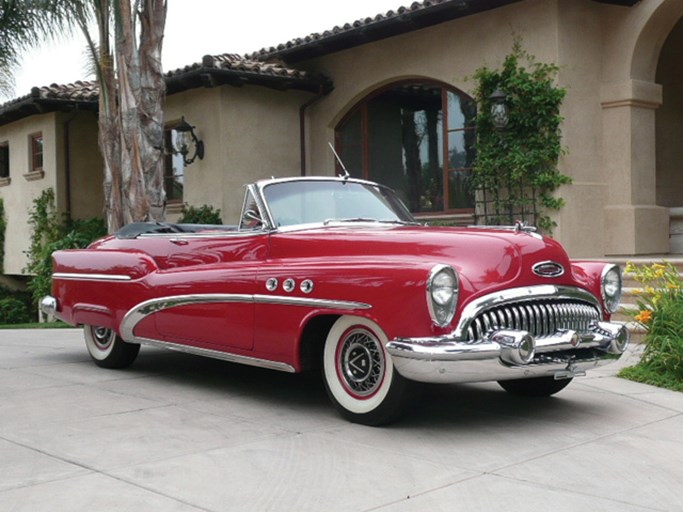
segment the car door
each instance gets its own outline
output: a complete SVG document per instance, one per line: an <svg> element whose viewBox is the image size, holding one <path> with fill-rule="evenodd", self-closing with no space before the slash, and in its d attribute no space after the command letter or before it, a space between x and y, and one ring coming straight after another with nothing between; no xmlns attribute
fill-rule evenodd
<svg viewBox="0 0 683 512"><path fill-rule="evenodd" d="M160 270L149 278L150 298L143 306L149 317L140 327L136 335L160 341L190 345L213 350L252 349L254 337L254 291L257 269L267 254L268 236L261 232L234 232L224 233L175 234L154 238L156 257L160 264Z"/></svg>

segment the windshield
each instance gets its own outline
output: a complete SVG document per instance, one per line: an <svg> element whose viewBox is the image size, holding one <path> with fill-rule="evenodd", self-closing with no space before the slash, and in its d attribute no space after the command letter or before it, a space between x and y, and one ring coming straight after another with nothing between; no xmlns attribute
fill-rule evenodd
<svg viewBox="0 0 683 512"><path fill-rule="evenodd" d="M263 191L264 196L277 227L314 223L328 223L338 221L352 222L357 221L403 223L413 223L414 219L400 200L390 189L374 185L349 181L332 180L328 181L302 181L274 183L266 186Z"/></svg>

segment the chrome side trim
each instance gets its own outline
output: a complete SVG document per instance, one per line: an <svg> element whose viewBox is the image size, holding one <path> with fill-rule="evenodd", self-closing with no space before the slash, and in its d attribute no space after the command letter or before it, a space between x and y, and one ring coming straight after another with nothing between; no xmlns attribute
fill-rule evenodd
<svg viewBox="0 0 683 512"><path fill-rule="evenodd" d="M291 373L297 372L294 367L286 363L233 354L209 349L179 344L143 338L138 338L133 342L147 345L160 347L175 351L208 357L225 361L263 368Z"/></svg>
<svg viewBox="0 0 683 512"><path fill-rule="evenodd" d="M127 275L109 274L101 274L79 273L65 273L57 272L52 275L53 279L82 280L112 281L128 281L132 280L132 277Z"/></svg>
<svg viewBox="0 0 683 512"><path fill-rule="evenodd" d="M602 312L602 307L598 299L586 290L574 287L551 285L538 285L533 286L509 289L481 297L471 302L463 309L457 326L450 336L454 338L463 340L467 338L467 329L475 317L485 310L510 303L520 302L546 298L576 300L583 301L594 305Z"/></svg>
<svg viewBox="0 0 683 512"><path fill-rule="evenodd" d="M371 309L371 305L358 302L342 301L284 296L255 295L241 294L200 294L195 295L184 295L163 297L147 300L135 306L126 313L121 324L120 331L121 337L126 341L137 343L142 343L136 337L133 332L138 323L148 316L156 312L176 307L195 304L220 303L242 303L271 304L348 310Z"/></svg>
<svg viewBox="0 0 683 512"><path fill-rule="evenodd" d="M272 304L298 306L313 307L318 307L326 309L356 310L361 309L363 310L372 308L372 306L366 303L347 301L342 301L323 299L314 299L284 296L254 295L254 302L260 304Z"/></svg>

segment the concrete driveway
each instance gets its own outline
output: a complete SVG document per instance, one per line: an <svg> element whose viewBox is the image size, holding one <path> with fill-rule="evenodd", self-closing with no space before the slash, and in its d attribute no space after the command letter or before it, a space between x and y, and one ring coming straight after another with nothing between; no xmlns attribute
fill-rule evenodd
<svg viewBox="0 0 683 512"><path fill-rule="evenodd" d="M99 369L89 360L80 330L0 330L0 511L37 511L184 511L487 511L683 511L683 395L614 378L616 366L600 369L573 383L553 399L520 399L507 394L495 384L429 387L413 412L403 422L383 429L352 425L339 418L327 401L320 378L283 374L144 347L136 363L127 371Z"/></svg>

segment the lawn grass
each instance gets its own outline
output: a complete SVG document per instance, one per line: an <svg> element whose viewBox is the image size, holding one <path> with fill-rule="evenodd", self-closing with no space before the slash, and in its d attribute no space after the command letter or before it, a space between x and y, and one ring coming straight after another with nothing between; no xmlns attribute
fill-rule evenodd
<svg viewBox="0 0 683 512"><path fill-rule="evenodd" d="M67 328L73 328L73 326L60 321L55 321L51 322L36 322L16 324L0 324L0 329L44 329Z"/></svg>
<svg viewBox="0 0 683 512"><path fill-rule="evenodd" d="M679 376L670 372L651 368L645 363L641 363L631 367L624 368L619 372L618 376L629 380L679 392L683 392L683 379Z"/></svg>

